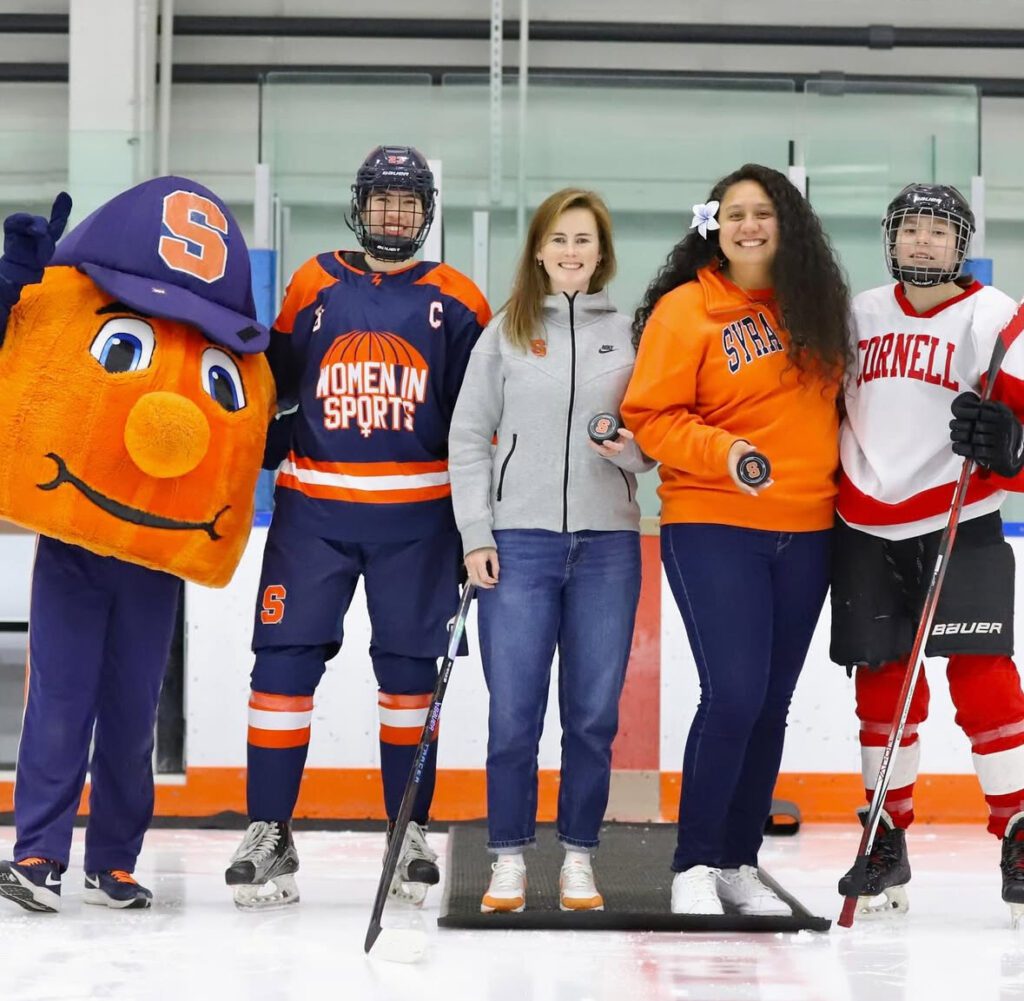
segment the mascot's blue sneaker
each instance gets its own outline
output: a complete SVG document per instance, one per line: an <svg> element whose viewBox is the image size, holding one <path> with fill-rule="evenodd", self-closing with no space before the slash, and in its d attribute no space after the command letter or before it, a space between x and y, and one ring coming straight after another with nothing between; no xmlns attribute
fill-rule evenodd
<svg viewBox="0 0 1024 1001"><path fill-rule="evenodd" d="M56 861L30 856L17 862L0 861L0 897L8 898L29 911L55 913L61 909L61 876L62 868Z"/></svg>
<svg viewBox="0 0 1024 1001"><path fill-rule="evenodd" d="M85 873L85 891L83 897L85 903L123 909L129 908L134 909L150 908L152 900L152 894L150 890L140 885L129 872L122 870L106 870L95 873Z"/></svg>

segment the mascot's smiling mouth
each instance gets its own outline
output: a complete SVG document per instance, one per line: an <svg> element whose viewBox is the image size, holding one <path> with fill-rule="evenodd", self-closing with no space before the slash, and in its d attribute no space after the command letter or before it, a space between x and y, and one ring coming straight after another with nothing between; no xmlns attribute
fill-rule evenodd
<svg viewBox="0 0 1024 1001"><path fill-rule="evenodd" d="M71 484L96 506L115 517L121 520L147 527L174 530L200 530L206 532L212 541L223 538L216 530L216 522L231 506L224 506L209 522L187 522L156 515L121 503L109 498L92 488L68 470L66 463L59 455L51 452L45 456L55 462L58 468L57 474L52 481L37 485L38 489L50 491L65 483Z"/></svg>

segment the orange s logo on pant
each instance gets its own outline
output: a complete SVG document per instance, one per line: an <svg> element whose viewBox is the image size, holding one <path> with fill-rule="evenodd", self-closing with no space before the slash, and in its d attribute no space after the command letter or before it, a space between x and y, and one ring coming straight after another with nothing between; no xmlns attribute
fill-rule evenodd
<svg viewBox="0 0 1024 1001"><path fill-rule="evenodd" d="M261 622L266 625L279 624L283 619L285 612L285 601L287 593L286 588L282 585L268 585L264 590L261 613Z"/></svg>
<svg viewBox="0 0 1024 1001"><path fill-rule="evenodd" d="M222 211L213 201L195 192L180 190L164 196L162 226L163 232L157 248L161 257L171 269L186 273L210 284L225 275L228 248L225 238L228 231L227 221Z"/></svg>

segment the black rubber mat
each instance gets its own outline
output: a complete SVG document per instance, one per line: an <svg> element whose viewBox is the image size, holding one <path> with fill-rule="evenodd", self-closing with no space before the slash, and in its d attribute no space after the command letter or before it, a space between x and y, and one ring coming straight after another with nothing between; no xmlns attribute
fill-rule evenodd
<svg viewBox="0 0 1024 1001"><path fill-rule="evenodd" d="M484 824L453 824L449 831L446 885L438 924L441 928L552 930L557 929L716 932L828 931L832 921L813 915L761 869L761 877L793 908L793 916L751 916L732 911L722 915L674 915L668 911L673 874L667 866L675 847L676 825L609 824L602 831L600 851L595 855L594 867L599 888L605 900L605 911L563 912L559 909L558 878L564 851L551 828L538 831L538 848L527 853L528 883L526 910L520 913L481 914L480 899L489 881L494 856L486 851L487 832Z"/></svg>

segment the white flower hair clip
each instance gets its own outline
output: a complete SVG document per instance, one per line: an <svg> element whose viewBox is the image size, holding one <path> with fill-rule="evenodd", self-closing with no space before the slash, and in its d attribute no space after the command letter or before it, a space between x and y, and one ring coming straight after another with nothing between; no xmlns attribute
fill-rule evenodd
<svg viewBox="0 0 1024 1001"><path fill-rule="evenodd" d="M691 223L691 228L695 227L703 238L707 239L708 230L716 230L720 228L719 224L715 218L719 208L720 204L716 199L704 204L696 204L692 206L693 216Z"/></svg>

